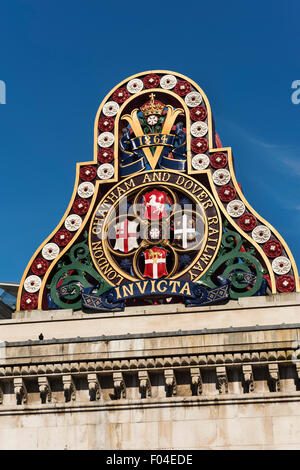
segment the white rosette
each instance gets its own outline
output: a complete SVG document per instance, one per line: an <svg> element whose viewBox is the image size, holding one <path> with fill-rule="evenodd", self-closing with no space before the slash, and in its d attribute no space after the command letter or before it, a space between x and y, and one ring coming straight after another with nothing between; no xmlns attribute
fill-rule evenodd
<svg viewBox="0 0 300 470"><path fill-rule="evenodd" d="M142 90L144 86L142 80L138 79L133 79L129 81L127 85L127 90L132 94L134 94L141 91Z"/></svg>
<svg viewBox="0 0 300 470"><path fill-rule="evenodd" d="M102 132L98 137L98 145L103 148L106 148L111 146L114 142L114 135L110 132Z"/></svg>
<svg viewBox="0 0 300 470"><path fill-rule="evenodd" d="M153 239L159 239L160 233L159 228L157 227L152 227L149 232L150 238Z"/></svg>
<svg viewBox="0 0 300 470"><path fill-rule="evenodd" d="M192 91L186 95L185 100L186 104L190 107L195 107L201 104L202 100L202 97L200 93L198 92Z"/></svg>
<svg viewBox="0 0 300 470"><path fill-rule="evenodd" d="M167 74L169 75L164 75L160 80L160 84L161 88L169 90L174 88L177 82L177 80L175 76L173 75Z"/></svg>
<svg viewBox="0 0 300 470"><path fill-rule="evenodd" d="M262 244L266 242L270 239L271 235L271 232L268 227L267 227L263 225L259 225L255 227L252 232L252 237L255 242L258 243Z"/></svg>
<svg viewBox="0 0 300 470"><path fill-rule="evenodd" d="M202 170L207 168L208 167L210 162L209 157L205 154L198 154L192 157L192 165L194 169L198 170Z"/></svg>
<svg viewBox="0 0 300 470"><path fill-rule="evenodd" d="M280 257L275 258L272 263L272 268L275 273L279 275L284 275L288 273L290 271L291 267L291 263L289 259L287 257L283 256L278 256Z"/></svg>
<svg viewBox="0 0 300 470"><path fill-rule="evenodd" d="M198 122L194 122L191 127L191 134L195 137L202 137L206 135L208 131L208 127L206 123L202 121L196 121Z"/></svg>
<svg viewBox="0 0 300 470"><path fill-rule="evenodd" d="M114 101L109 101L104 105L102 110L104 115L108 117L110 117L114 116L118 113L119 109L119 104Z"/></svg>
<svg viewBox="0 0 300 470"><path fill-rule="evenodd" d="M53 243L49 243L45 245L42 250L42 256L47 260L51 260L55 259L58 255L60 251L60 250L57 244Z"/></svg>
<svg viewBox="0 0 300 470"><path fill-rule="evenodd" d="M65 227L70 231L77 231L80 227L82 223L82 220L80 216L76 214L70 214L66 219L64 223Z"/></svg>
<svg viewBox="0 0 300 470"><path fill-rule="evenodd" d="M42 281L41 282L41 278L35 275L31 275L27 277L24 282L24 288L27 292L31 293L35 293L36 292L40 289Z"/></svg>
<svg viewBox="0 0 300 470"><path fill-rule="evenodd" d="M114 174L114 169L113 165L109 164L110 163L106 163L99 166L97 172L98 177L103 180L110 179Z"/></svg>
<svg viewBox="0 0 300 470"><path fill-rule="evenodd" d="M227 210L228 214L232 217L238 217L242 215L245 211L245 207L244 203L240 200L235 199L235 200L230 201L227 206Z"/></svg>
<svg viewBox="0 0 300 470"><path fill-rule="evenodd" d="M93 183L89 182L82 182L78 187L77 194L82 198L88 198L92 196L95 188Z"/></svg>
<svg viewBox="0 0 300 470"><path fill-rule="evenodd" d="M227 184L230 180L230 173L228 170L224 169L217 169L213 174L213 180L216 185L221 186Z"/></svg>

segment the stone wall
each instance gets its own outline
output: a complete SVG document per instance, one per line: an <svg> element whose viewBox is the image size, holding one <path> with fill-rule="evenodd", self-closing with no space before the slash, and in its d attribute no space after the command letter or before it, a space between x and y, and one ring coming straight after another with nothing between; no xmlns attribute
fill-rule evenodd
<svg viewBox="0 0 300 470"><path fill-rule="evenodd" d="M265 449L300 448L300 347L300 294L292 294L244 299L221 306L187 309L181 305L129 308L123 312L99 314L88 314L70 311L26 312L16 313L13 319L0 321L1 346L0 352L0 449Z"/></svg>

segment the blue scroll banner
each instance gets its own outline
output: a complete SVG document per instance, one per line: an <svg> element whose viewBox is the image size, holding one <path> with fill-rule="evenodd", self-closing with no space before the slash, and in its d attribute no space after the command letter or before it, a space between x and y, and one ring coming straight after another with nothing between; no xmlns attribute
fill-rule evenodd
<svg viewBox="0 0 300 470"><path fill-rule="evenodd" d="M172 170L183 171L186 169L186 144L185 137L179 141L178 136L169 134L150 134L130 139L130 145L124 145L121 139L120 151L121 155L120 172L122 177L128 176L133 173L145 170L147 166L147 159L143 151L143 148L148 147L163 146L159 163L161 168L164 168ZM170 153L172 154L172 158L170 158Z"/></svg>
<svg viewBox="0 0 300 470"><path fill-rule="evenodd" d="M212 289L208 289L193 282L168 279L158 279L156 280L143 280L114 287L99 296L93 295L93 287L82 289L82 306L86 308L98 311L121 311L124 309L126 300L139 297L172 297L174 296L183 298L184 304L188 307L203 306L212 304L229 299L229 292L230 280L220 279L220 286Z"/></svg>

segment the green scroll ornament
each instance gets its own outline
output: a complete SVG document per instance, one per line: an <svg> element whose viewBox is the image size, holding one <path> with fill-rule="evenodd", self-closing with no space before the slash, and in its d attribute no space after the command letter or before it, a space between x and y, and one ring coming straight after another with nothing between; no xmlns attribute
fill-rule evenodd
<svg viewBox="0 0 300 470"><path fill-rule="evenodd" d="M240 234L230 229L227 220L224 223L224 233L222 237L221 244L217 259L211 266L203 277L198 281L201 285L212 288L218 287L213 279L216 274L224 279L231 279L231 285L229 290L231 299L236 299L240 297L249 297L258 293L262 286L266 272L263 268L257 257L256 251L252 246L244 252L239 250L246 241L242 238Z"/></svg>
<svg viewBox="0 0 300 470"><path fill-rule="evenodd" d="M52 279L51 283L46 287L50 290L50 294L53 301L59 308L67 308L77 310L82 307L82 302L81 289L91 287L97 284L97 290L94 295L100 295L112 288L99 274L94 268L90 254L87 240L88 236L85 231L83 241L73 246L70 250L58 264L58 270ZM63 279L63 281L57 290L57 283ZM64 291L63 296L58 294Z"/></svg>

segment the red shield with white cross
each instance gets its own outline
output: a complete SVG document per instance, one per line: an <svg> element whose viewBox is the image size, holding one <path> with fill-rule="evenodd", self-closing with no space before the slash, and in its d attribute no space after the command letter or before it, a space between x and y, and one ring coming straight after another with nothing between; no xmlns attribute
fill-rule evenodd
<svg viewBox="0 0 300 470"><path fill-rule="evenodd" d="M157 279L162 277L168 275L166 266L166 262L167 250L163 248L157 247L152 247L154 248L148 249L144 252L145 262L145 268L143 276L148 277L153 279Z"/></svg>

